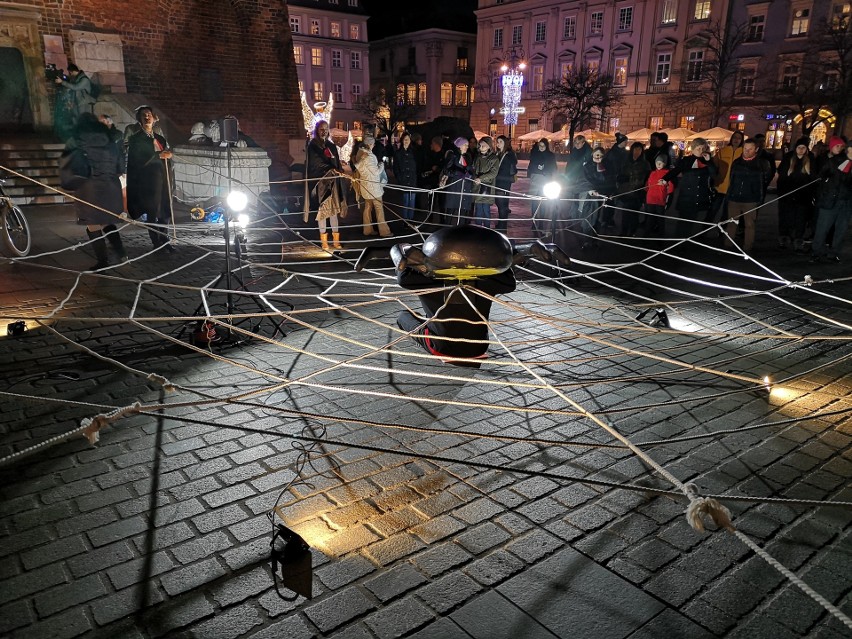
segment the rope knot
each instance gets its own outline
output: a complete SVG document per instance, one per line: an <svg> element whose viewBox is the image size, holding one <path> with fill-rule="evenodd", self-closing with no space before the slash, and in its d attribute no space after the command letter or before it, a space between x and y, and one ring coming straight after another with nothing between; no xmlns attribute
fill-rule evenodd
<svg viewBox="0 0 852 639"><path fill-rule="evenodd" d="M691 483L686 485L686 493L690 500L686 513L687 520L691 527L700 532L705 532L704 516L709 516L717 527L733 532L737 529L732 524L730 511L716 499L700 497L697 486Z"/></svg>
<svg viewBox="0 0 852 639"><path fill-rule="evenodd" d="M148 380L160 385L161 385L166 392L173 392L176 388L174 384L172 383L165 377L155 373L150 373L147 377Z"/></svg>

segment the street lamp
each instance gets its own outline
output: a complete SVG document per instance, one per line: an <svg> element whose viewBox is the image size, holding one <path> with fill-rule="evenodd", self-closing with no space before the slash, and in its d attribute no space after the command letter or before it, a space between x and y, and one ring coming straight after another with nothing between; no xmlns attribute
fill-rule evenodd
<svg viewBox="0 0 852 639"><path fill-rule="evenodd" d="M508 61L501 66L502 77L501 81L503 93L503 107L499 111L504 117L504 124L508 126L508 134L510 141L514 136L514 128L517 123L519 114L524 112L525 108L520 106L521 92L524 80L523 72L527 65L522 60L524 55L523 50L517 50L514 46L507 54Z"/></svg>

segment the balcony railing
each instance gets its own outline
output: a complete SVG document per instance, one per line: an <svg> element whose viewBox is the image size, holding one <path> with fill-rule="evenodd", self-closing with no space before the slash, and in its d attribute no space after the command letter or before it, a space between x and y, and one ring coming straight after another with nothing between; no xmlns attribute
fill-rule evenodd
<svg viewBox="0 0 852 639"><path fill-rule="evenodd" d="M651 84L649 88L649 93L655 94L660 93L665 93L669 91L669 84Z"/></svg>

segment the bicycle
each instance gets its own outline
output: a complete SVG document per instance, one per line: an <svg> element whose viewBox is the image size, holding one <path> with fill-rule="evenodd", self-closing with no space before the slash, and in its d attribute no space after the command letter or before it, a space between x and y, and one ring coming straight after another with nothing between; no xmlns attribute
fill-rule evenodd
<svg viewBox="0 0 852 639"><path fill-rule="evenodd" d="M23 257L29 254L32 244L32 239L27 219L19 207L13 204L11 197L7 195L3 186L6 182L0 178L0 223L2 242L8 252L14 257Z"/></svg>

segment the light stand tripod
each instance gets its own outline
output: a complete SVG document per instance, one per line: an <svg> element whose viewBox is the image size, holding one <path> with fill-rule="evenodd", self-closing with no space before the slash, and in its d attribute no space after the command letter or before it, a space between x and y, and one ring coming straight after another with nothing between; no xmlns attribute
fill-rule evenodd
<svg viewBox="0 0 852 639"><path fill-rule="evenodd" d="M249 201L244 193L232 190L232 167L231 148L238 138L237 118L229 117L223 120L220 129L222 133L222 140L226 145L227 177L229 190L223 215L223 233L225 244L225 267L211 286L218 289L224 281L226 292L226 334L223 338L240 344L243 340L234 340L233 328L238 322L233 322L234 308L234 280L240 285L238 290L250 291L239 273L243 266L242 235L238 230L233 235L233 248L238 264L237 269L232 268L231 251L231 225L234 219L234 214L244 211ZM194 341L206 342L221 341L206 321L202 321L198 330L194 335ZM199 315L203 309L208 317L212 315L207 299L204 295L200 304L192 315ZM287 333L282 329L283 320L272 320L275 329L270 338L274 339L280 332L283 337ZM266 314L269 310L255 296L250 296L260 312ZM252 326L251 332L258 332L260 325L260 321ZM283 303L292 310L296 307L285 301ZM185 325L178 335L178 340L186 329Z"/></svg>

